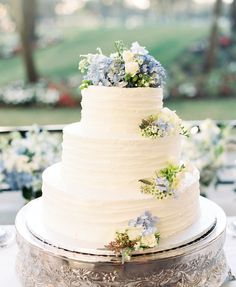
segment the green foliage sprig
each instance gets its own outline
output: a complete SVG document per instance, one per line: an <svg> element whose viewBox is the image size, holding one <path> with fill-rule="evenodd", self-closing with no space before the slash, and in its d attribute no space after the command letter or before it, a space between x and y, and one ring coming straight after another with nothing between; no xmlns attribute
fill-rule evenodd
<svg viewBox="0 0 236 287"><path fill-rule="evenodd" d="M112 241L106 246L105 247L110 250L114 252L117 256L121 255L122 257L122 265L125 261L129 261L130 260L131 252L135 250L135 246L138 242L141 239L139 238L138 238L134 240L130 240L129 236L128 235L128 230L124 231L126 232L116 232L115 239L116 240Z"/></svg>
<svg viewBox="0 0 236 287"><path fill-rule="evenodd" d="M126 48L123 41L121 40L116 40L114 44L118 54L119 58L123 61L122 56L122 54Z"/></svg>
<svg viewBox="0 0 236 287"><path fill-rule="evenodd" d="M82 90L88 88L91 84L92 86L92 82L89 80L83 80L81 85L80 86L81 91Z"/></svg>
<svg viewBox="0 0 236 287"><path fill-rule="evenodd" d="M156 174L158 178L160 176L166 178L170 184L172 184L177 174L178 173L182 171L185 167L185 165L183 164L179 166L176 166L171 164L167 167L162 169L157 173Z"/></svg>
<svg viewBox="0 0 236 287"><path fill-rule="evenodd" d="M181 172L185 169L185 165L183 164L180 166L176 166L171 164L164 168L160 170L161 171L155 173L156 176L152 178L138 180L141 182L141 192L145 194L149 194L153 196L155 198L159 200L165 199L174 196L176 192L174 184L175 178L176 180L176 175ZM156 182L160 179L161 183Z"/></svg>
<svg viewBox="0 0 236 287"><path fill-rule="evenodd" d="M145 137L147 137L155 139L159 137L158 133L157 133L156 129L153 129L154 125L153 124L158 117L158 115L151 115L146 119L142 119L142 121L139 127L141 131L141 135Z"/></svg>
<svg viewBox="0 0 236 287"><path fill-rule="evenodd" d="M188 129L186 129L182 124L180 128L181 129L180 134L186 137L189 137L190 135L190 133Z"/></svg>
<svg viewBox="0 0 236 287"><path fill-rule="evenodd" d="M122 259L122 264L123 264L131 259L132 253L133 251L142 250L146 249L151 247L149 247L142 243L142 236L140 236L133 240L130 239L128 233L128 229L123 232L116 232L115 236L115 240L110 242L109 244L105 246L107 249L112 251L118 256L120 255ZM154 237L155 235L156 244L158 244L160 240L160 232L155 232Z"/></svg>

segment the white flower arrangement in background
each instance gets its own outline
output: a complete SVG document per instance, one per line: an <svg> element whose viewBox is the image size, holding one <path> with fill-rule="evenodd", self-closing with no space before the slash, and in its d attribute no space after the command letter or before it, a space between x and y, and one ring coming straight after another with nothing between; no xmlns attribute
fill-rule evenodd
<svg viewBox="0 0 236 287"><path fill-rule="evenodd" d="M47 131L36 126L34 126L32 130L26 133L25 137L22 137L19 132L12 133L8 139L4 139L0 138L0 162L1 182L7 184L11 190L22 190L25 198L30 199L41 195L41 188L42 182L41 177L42 171L50 165L60 160L61 147L59 143L60 139L58 135L50 135Z"/></svg>
<svg viewBox="0 0 236 287"><path fill-rule="evenodd" d="M20 81L12 83L0 89L0 104L17 106L18 105L25 105L34 103L37 104L55 105L59 102L61 93L58 89L49 87L47 81L41 80L37 84L25 85L24 82Z"/></svg>
<svg viewBox="0 0 236 287"><path fill-rule="evenodd" d="M200 184L203 186L208 186L215 181L216 181L218 169L222 166L223 162L223 154L225 150L228 136L231 128L227 125L218 126L216 122L212 120L208 119L200 123L199 127L195 126L190 129L190 137L183 142L183 157L188 159L193 162L200 172Z"/></svg>

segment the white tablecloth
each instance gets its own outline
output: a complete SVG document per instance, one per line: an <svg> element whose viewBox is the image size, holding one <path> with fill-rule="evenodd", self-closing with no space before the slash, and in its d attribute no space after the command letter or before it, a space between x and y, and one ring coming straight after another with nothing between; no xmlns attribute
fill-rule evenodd
<svg viewBox="0 0 236 287"><path fill-rule="evenodd" d="M0 248L0 287L21 287L21 285L18 280L17 275L15 271L15 260L18 249L15 241L13 241L11 245L7 247L3 248ZM236 275L236 238L234 238L229 234L227 233L225 246L225 250L229 266L231 267L232 271L232 273ZM227 282L222 286L227 287L236 287L236 281L231 281L233 282ZM236 220L236 217L229 217L228 220L228 224L229 224L233 221L231 220ZM11 229L14 229L14 226L10 226Z"/></svg>

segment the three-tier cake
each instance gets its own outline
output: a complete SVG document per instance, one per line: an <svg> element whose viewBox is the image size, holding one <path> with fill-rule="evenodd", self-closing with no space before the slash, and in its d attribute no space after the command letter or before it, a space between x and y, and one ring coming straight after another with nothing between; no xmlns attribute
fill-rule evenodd
<svg viewBox="0 0 236 287"><path fill-rule="evenodd" d="M223 249L226 225L225 213L215 204L209 200L199 196L199 172L191 163L181 160L181 138L189 134L182 122L175 112L163 107L163 86L165 73L161 64L148 54L148 50L134 42L130 49L125 48L122 42L116 42L117 52L106 57L99 48L97 54L84 55L78 67L86 74L82 83L82 106L81 121L67 126L63 129L62 161L50 167L43 174L43 196L29 203L20 210L16 219L17 237L19 252L16 266L23 286L47 286L136 287L140 286L151 287L157 286L182 287L220 287L225 280L228 268Z"/></svg>
<svg viewBox="0 0 236 287"><path fill-rule="evenodd" d="M47 229L54 233L77 241L79 245L95 246L99 248L106 246L116 251L120 249L138 250L157 246L159 241L181 232L194 223L199 217L200 212L199 203L199 175L197 169L190 164L181 162L181 137L187 133L175 112L163 107L163 94L162 85L164 74L162 66L153 57L149 56L145 48L134 43L130 50L118 46L118 52L106 58L103 54L88 55L82 62L81 66L87 73L87 78L83 81L81 121L66 126L63 131L63 144L62 161L48 168L43 174L43 211L44 223Z"/></svg>

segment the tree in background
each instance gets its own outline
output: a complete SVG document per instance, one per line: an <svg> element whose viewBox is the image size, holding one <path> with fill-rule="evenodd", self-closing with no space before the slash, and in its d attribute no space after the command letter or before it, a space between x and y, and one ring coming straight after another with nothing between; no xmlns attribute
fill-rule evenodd
<svg viewBox="0 0 236 287"><path fill-rule="evenodd" d="M218 38L219 34L219 27L218 23L222 12L222 7L223 5L222 0L216 0L213 10L213 19L210 34L208 47L206 51L205 61L203 67L203 71L206 73L210 72L214 66L216 58L219 40Z"/></svg>
<svg viewBox="0 0 236 287"><path fill-rule="evenodd" d="M232 4L231 5L231 25L232 35L236 30L236 0L233 0Z"/></svg>
<svg viewBox="0 0 236 287"><path fill-rule="evenodd" d="M17 30L20 36L22 49L22 55L26 73L27 81L30 82L36 82L38 79L38 74L35 65L33 55L33 48L35 37L35 27L36 17L37 5L36 0L11 0L11 4L14 18L15 18Z"/></svg>

